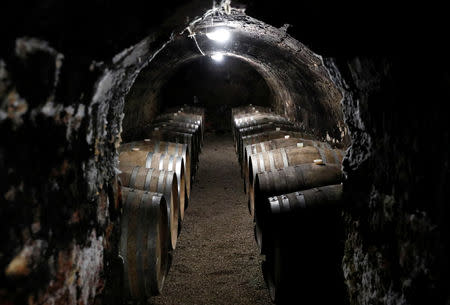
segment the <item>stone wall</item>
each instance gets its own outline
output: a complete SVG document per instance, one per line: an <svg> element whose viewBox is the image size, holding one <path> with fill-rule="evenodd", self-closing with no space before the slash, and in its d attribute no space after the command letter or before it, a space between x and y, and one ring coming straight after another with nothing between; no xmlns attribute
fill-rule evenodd
<svg viewBox="0 0 450 305"><path fill-rule="evenodd" d="M107 122L90 115L98 111L97 106L78 103L66 105L54 98L59 82L61 69L64 64L64 56L45 42L37 39L23 38L16 40L14 52L6 61L0 60L0 132L2 140L0 151L1 234L0 265L0 299L0 303L33 304L51 303L56 304L89 304L105 290L105 265L112 265L116 256L117 220L121 208L117 190L118 184L112 165L111 145L100 146L99 143L109 142L108 133L119 125L104 128L105 133L99 134L95 130Z"/></svg>
<svg viewBox="0 0 450 305"><path fill-rule="evenodd" d="M448 72L448 64L432 65L427 61L418 61L412 56L405 55L401 57L356 57L350 60L338 60L336 65L328 61L328 65L333 72L337 66L342 74L337 79L346 90L343 107L352 142L343 164L346 177L345 192L353 206L344 213L347 233L343 263L343 268L352 304L449 304L450 271L449 264L450 229L448 200L449 196L450 125L448 121L450 112L444 107L450 96L450 80Z"/></svg>

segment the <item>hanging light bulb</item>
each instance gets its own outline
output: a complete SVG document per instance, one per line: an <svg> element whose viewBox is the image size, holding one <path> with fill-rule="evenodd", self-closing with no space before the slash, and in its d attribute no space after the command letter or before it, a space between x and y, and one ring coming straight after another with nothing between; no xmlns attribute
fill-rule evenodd
<svg viewBox="0 0 450 305"><path fill-rule="evenodd" d="M217 29L213 31L205 34L210 39L216 41L220 43L223 43L229 40L231 35L229 31L225 29Z"/></svg>
<svg viewBox="0 0 450 305"><path fill-rule="evenodd" d="M224 55L223 53L218 52L213 54L212 53L211 57L214 61L219 62L223 61Z"/></svg>

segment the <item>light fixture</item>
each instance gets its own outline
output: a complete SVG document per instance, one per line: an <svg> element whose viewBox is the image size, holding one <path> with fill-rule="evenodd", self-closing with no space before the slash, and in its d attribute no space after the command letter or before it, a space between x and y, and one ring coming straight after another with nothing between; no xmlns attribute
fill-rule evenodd
<svg viewBox="0 0 450 305"><path fill-rule="evenodd" d="M207 37L212 40L216 41L220 43L223 43L229 40L231 35L230 36L230 32L228 30L221 28L223 29L217 29L211 32L207 33L206 34Z"/></svg>
<svg viewBox="0 0 450 305"><path fill-rule="evenodd" d="M218 52L213 54L212 53L211 57L214 61L219 62L223 61L224 55L223 53Z"/></svg>

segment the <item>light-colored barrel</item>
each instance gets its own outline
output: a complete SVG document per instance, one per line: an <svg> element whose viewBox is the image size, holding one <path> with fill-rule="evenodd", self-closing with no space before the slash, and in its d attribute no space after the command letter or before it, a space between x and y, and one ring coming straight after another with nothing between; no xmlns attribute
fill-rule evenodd
<svg viewBox="0 0 450 305"><path fill-rule="evenodd" d="M269 121L262 124L259 124L248 127L237 129L237 151L239 155L243 150L243 137L267 131L276 130L274 131L281 130L285 130L301 132L300 127L290 122L275 122Z"/></svg>
<svg viewBox="0 0 450 305"><path fill-rule="evenodd" d="M176 246L176 239L180 222L178 222L184 218L185 200L186 200L185 185L184 181L181 182L181 188L179 193L178 190L177 175L172 171L158 170L152 168L148 169L144 167L136 166L120 166L120 177L123 185L131 188L155 192L163 193L168 204L169 224L172 241L172 245Z"/></svg>
<svg viewBox="0 0 450 305"><path fill-rule="evenodd" d="M255 154L269 151L281 148L299 147L312 146L317 147L329 150L333 148L327 143L308 139L300 138L293 138L286 134L283 138L273 139L272 140L249 145L246 146L244 150L243 164L242 167L242 176L244 177L245 187L245 191L249 186L249 177L248 160L249 156Z"/></svg>
<svg viewBox="0 0 450 305"><path fill-rule="evenodd" d="M271 109L268 107L261 106L255 105L250 105L239 106L237 107L233 107L231 112L232 116L233 116L245 113L253 112L256 110L257 110L261 112L271 112Z"/></svg>
<svg viewBox="0 0 450 305"><path fill-rule="evenodd" d="M273 171L290 166L301 164L318 162L318 159L322 161L319 163L332 164L341 164L344 154L343 150L335 149L326 149L319 147L308 146L304 147L300 147L280 148L278 149L251 155L249 159L248 192L250 202L250 206L254 206L254 198L253 183L257 173L267 171Z"/></svg>
<svg viewBox="0 0 450 305"><path fill-rule="evenodd" d="M244 154L244 148L249 145L274 139L287 136L291 137L302 138L307 138L308 136L302 132L296 130L294 131L289 130L285 130L281 128L274 128L274 129L246 136L242 138L242 150L238 152L239 161L242 163L243 158Z"/></svg>
<svg viewBox="0 0 450 305"><path fill-rule="evenodd" d="M119 154L119 166L139 166L147 168L152 168L162 170L173 171L177 174L178 188L180 194L181 192L181 181L186 181L186 174L184 171L184 162L182 157L164 153L158 153L143 151L124 151ZM190 198L190 189L186 187L187 197Z"/></svg>
<svg viewBox="0 0 450 305"><path fill-rule="evenodd" d="M198 164L199 151L194 142L193 134L179 132L175 131L160 129L155 131L152 127L148 132L149 138L153 140L166 141L170 142L187 144L189 149L191 152L191 162L197 166ZM191 171L192 176L195 176L196 167L192 166Z"/></svg>
<svg viewBox="0 0 450 305"><path fill-rule="evenodd" d="M244 148L243 160L245 169L248 165L248 159L250 155L280 148L293 147L314 146L318 146L322 148L331 149L332 147L327 143L299 137L293 137L287 134L286 134L281 137L273 139L266 141L262 141L258 143L247 145Z"/></svg>
<svg viewBox="0 0 450 305"><path fill-rule="evenodd" d="M131 189L124 187L122 189L123 212L121 220L121 230L119 250L119 254L122 258L124 263L124 286L127 296L132 299L139 300L145 300L149 297L157 295L161 293L169 266L169 233L167 219L168 219L166 203L163 194Z"/></svg>
<svg viewBox="0 0 450 305"><path fill-rule="evenodd" d="M244 106L241 106L232 108L231 111L231 123L233 135L234 135L234 130L236 126L236 120L242 117L257 113L268 113L266 114L272 113L272 110L268 107L248 105Z"/></svg>
<svg viewBox="0 0 450 305"><path fill-rule="evenodd" d="M190 190L191 188L191 157L189 148L187 144L161 141L157 140L145 139L143 141L139 141L124 143L122 143L118 149L119 152L132 151L142 151L158 153L162 153L179 156L183 158L184 164L184 169L186 180L186 188Z"/></svg>
<svg viewBox="0 0 450 305"><path fill-rule="evenodd" d="M286 123L284 124L292 123L286 118L282 116L276 114L270 113L259 113L250 115L240 118L235 118L233 128L233 133L235 141L239 140L242 135L240 133L240 129L247 128L252 126L259 125L271 122L274 123Z"/></svg>

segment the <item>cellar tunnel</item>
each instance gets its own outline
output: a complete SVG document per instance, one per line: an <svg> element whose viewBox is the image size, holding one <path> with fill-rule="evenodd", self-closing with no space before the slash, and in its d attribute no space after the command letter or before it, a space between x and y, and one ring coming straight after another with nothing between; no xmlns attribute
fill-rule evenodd
<svg viewBox="0 0 450 305"><path fill-rule="evenodd" d="M142 238L142 228L126 217L148 213L131 213L124 173L123 151L139 152L133 141L148 142L161 116L205 109L206 119L202 150L198 149L192 182L189 205L183 219L167 210L171 222L183 220L176 250L161 242L159 252L170 252L164 264L172 270L158 275L166 281L160 296L150 296L144 304L235 304L308 303L307 293L326 298L337 304L448 304L450 279L449 149L450 135L446 102L450 97L448 49L431 35L443 32L444 9L434 6L396 8L382 3L353 6L349 3L303 2L259 0L217 1L202 0L165 2L130 0L126 4L100 0L85 4L75 1L48 0L37 3L21 0L0 3L0 139L0 304L125 304L130 288L124 284L128 261L124 251L123 233L131 228ZM261 240L265 218L257 225L248 191L262 191L281 178L286 163L295 157L290 151L319 151L307 166L314 169L332 168L341 180L330 189L339 189L339 207L335 214L305 217L288 228L295 251L284 268L266 263L278 255L282 239ZM283 133L277 144L292 143L291 149L280 148L265 161L261 145L258 162L248 161L252 166L267 166L252 180L262 184L252 190L242 169L245 159L236 152L244 137L231 121L233 108L244 111L262 110ZM286 285L276 286L290 290L293 302L277 300L273 281L286 267L309 267L313 278L296 277ZM322 185L268 198L272 207L322 191ZM219 29L227 29L231 38L222 44L207 37ZM183 186L178 177L172 185L169 205ZM160 168L158 182L171 180ZM176 171L182 169L180 156L163 160L178 160ZM152 200L165 204L163 198L153 194ZM138 278L150 269L137 268ZM305 177L285 174L283 179ZM296 170L308 167L287 164ZM156 168L148 166L146 177ZM191 126L198 125L198 112ZM329 271L336 277L321 276ZM131 177L139 172L133 167ZM434 17L425 24L425 17Z"/></svg>
<svg viewBox="0 0 450 305"><path fill-rule="evenodd" d="M184 64L193 64L196 58L207 57L217 53L223 53L227 60L222 63L217 63L218 68L237 63L237 60L252 67L264 80L270 90L272 98L271 105L275 111L303 124L303 128L321 138L340 143L347 135L341 108L342 94L330 78L328 70L324 66L322 58L288 35L285 28L276 28L248 16L234 8L229 14L207 12L203 17L193 21L188 27L179 34L174 36L155 56L141 72L130 91L125 103L124 133L123 137L128 138L127 132L134 133L130 130L141 130L136 124L147 124L161 107L161 90L170 77ZM227 28L230 32L231 39L223 44L217 43L207 38L206 34L215 30ZM140 111L132 107L143 107L149 111ZM207 66L206 59L201 58L202 66Z"/></svg>

